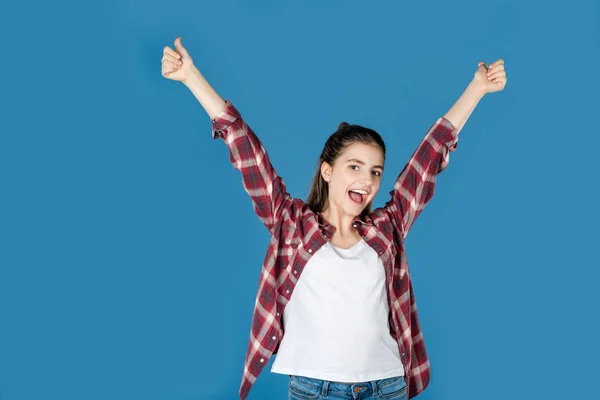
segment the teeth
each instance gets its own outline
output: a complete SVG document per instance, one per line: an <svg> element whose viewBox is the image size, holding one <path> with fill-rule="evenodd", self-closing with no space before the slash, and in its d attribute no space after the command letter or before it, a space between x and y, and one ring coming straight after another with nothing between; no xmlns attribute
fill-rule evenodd
<svg viewBox="0 0 600 400"><path fill-rule="evenodd" d="M354 189L350 190L350 191L365 195L368 193L364 190L357 190Z"/></svg>

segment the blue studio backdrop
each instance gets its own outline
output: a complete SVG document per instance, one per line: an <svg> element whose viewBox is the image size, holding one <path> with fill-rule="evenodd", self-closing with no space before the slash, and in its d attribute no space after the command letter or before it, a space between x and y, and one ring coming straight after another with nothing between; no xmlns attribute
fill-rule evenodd
<svg viewBox="0 0 600 400"><path fill-rule="evenodd" d="M260 269L270 236L254 212L224 143L212 140L209 117L187 88L161 76L161 54L179 35L199 68L222 97L231 100L259 136L292 196L306 199L322 145L342 120L380 131L388 147L386 170L374 207L383 206L397 176L432 123L453 105L474 75L478 62L504 59L509 83L504 91L485 96L461 132L458 147L438 181L437 192L407 237L407 254L432 371L431 383L419 400L530 399L591 399L597 391L599 348L598 180L600 3L593 0L558 3L535 1L279 1L39 1L4 2L0 8L0 30L3 54L0 71L0 400L197 400L232 400L238 397ZM252 389L248 400L286 399L288 377L270 373L271 360Z"/></svg>

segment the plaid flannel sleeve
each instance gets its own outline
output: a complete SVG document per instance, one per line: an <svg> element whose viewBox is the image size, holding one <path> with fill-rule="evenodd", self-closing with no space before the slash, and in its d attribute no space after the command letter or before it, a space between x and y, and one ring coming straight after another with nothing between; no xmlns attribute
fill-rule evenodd
<svg viewBox="0 0 600 400"><path fill-rule="evenodd" d="M428 131L425 137L419 145L399 175L392 191L390 191L391 198L384 207L391 216L401 230L402 238L406 236L415 221L432 197L434 193L437 175L445 169L449 162L449 153L456 149L458 140L458 133L450 121L444 118L439 118Z"/></svg>
<svg viewBox="0 0 600 400"><path fill-rule="evenodd" d="M281 212L289 203L291 198L286 190L286 186L282 178L278 176L269 159L267 152L259 139L245 121L238 110L227 100L224 108L218 116L211 120L213 139L222 138L228 147L232 165L241 172L244 189L250 195L255 212L264 225L271 231Z"/></svg>

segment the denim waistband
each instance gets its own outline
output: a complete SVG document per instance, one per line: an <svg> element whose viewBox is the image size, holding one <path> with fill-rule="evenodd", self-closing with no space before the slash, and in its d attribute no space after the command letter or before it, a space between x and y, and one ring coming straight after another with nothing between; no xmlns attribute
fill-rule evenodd
<svg viewBox="0 0 600 400"><path fill-rule="evenodd" d="M357 393L370 389L372 393L377 393L378 387L382 384L386 384L386 382L399 378L398 376L394 377L370 381L352 383L344 382L338 382L300 376L290 375L290 379L296 379L305 384L312 386L321 391L321 396L326 397L329 393L332 387L337 391L343 390L350 391Z"/></svg>

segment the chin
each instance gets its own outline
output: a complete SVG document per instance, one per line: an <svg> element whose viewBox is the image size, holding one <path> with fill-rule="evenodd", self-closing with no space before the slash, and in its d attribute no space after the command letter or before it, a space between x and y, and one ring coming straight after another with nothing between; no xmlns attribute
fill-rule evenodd
<svg viewBox="0 0 600 400"><path fill-rule="evenodd" d="M346 210L347 214L354 216L358 216L362 214L362 213L366 208L366 206L354 207L351 204L348 208L347 206Z"/></svg>

